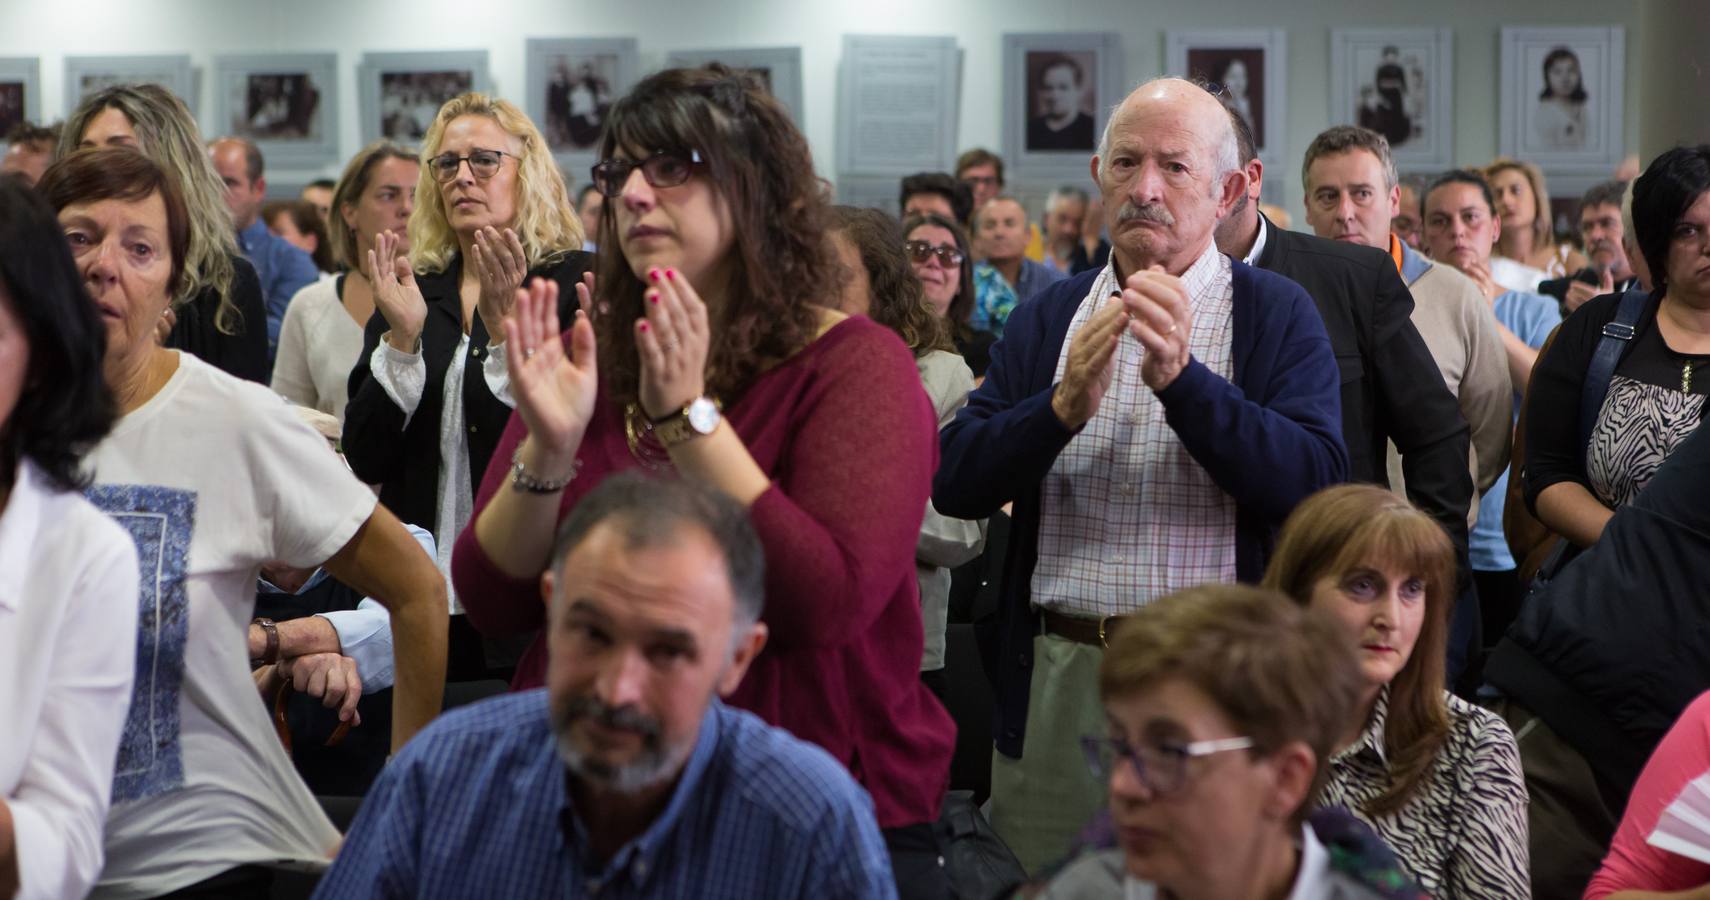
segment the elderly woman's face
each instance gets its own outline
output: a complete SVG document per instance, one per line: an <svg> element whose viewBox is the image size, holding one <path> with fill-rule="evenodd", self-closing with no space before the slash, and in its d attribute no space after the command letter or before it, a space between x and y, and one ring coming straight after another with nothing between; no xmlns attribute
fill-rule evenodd
<svg viewBox="0 0 1710 900"><path fill-rule="evenodd" d="M170 301L167 289L173 269L165 203L158 192L141 201L104 200L69 205L59 211L59 220L89 292L97 304L108 333L107 359L128 358L153 346L155 327Z"/></svg>
<svg viewBox="0 0 1710 900"><path fill-rule="evenodd" d="M4 282L0 282L0 425L9 422L28 376L30 357L30 348L22 324L15 315L14 300L7 292Z"/></svg>
<svg viewBox="0 0 1710 900"><path fill-rule="evenodd" d="M1673 227L1670 237L1667 259L1667 293L1688 295L1702 303L1710 303L1710 191L1699 195Z"/></svg>
<svg viewBox="0 0 1710 900"><path fill-rule="evenodd" d="M447 219L452 229L460 235L472 235L478 228L491 227L500 229L515 226L518 208L518 168L522 142L510 134L494 119L481 115L465 115L452 120L444 130L435 158L446 156L466 157L478 150L496 150L504 153L497 170L490 177L478 178L468 162L459 163L454 178L437 184Z"/></svg>
<svg viewBox="0 0 1710 900"><path fill-rule="evenodd" d="M1184 884L1197 875L1227 866L1230 847L1250 852L1265 830L1274 828L1278 819L1286 820L1292 806L1279 816L1278 780L1273 763L1246 750L1234 750L1186 759L1182 749L1193 743L1245 737L1207 694L1185 679L1168 678L1130 695L1105 701L1111 739L1120 739L1146 759L1169 760L1177 772L1149 772L1144 779L1130 760L1121 759L1112 766L1109 782L1109 801L1112 820L1130 874L1166 887ZM1160 782L1174 788L1166 791L1153 789ZM1293 837L1277 829L1281 841Z"/></svg>

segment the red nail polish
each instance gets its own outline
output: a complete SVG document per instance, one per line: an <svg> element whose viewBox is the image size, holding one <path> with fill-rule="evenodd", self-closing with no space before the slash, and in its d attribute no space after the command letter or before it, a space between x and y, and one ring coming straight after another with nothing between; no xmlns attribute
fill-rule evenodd
<svg viewBox="0 0 1710 900"><path fill-rule="evenodd" d="M648 294L648 298L649 302L655 305L659 304L659 296L656 292Z"/></svg>
<svg viewBox="0 0 1710 900"><path fill-rule="evenodd" d="M639 326L640 331L646 332L650 330L650 325L647 321L642 321Z"/></svg>
<svg viewBox="0 0 1710 900"><path fill-rule="evenodd" d="M671 280L675 281L677 274L673 268L671 269L667 269L666 273L666 277Z"/></svg>
<svg viewBox="0 0 1710 900"><path fill-rule="evenodd" d="M657 269L652 269L649 274L652 281L656 283L660 280L660 271Z"/></svg>

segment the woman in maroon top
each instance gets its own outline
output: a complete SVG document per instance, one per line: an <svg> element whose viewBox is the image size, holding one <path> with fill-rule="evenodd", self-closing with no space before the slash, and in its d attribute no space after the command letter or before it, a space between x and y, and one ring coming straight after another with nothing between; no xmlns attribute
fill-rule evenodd
<svg viewBox="0 0 1710 900"><path fill-rule="evenodd" d="M781 106L745 76L716 66L651 75L611 109L593 182L609 198L600 220L598 294L559 341L554 285L531 284L505 326L516 408L477 496L475 517L456 543L452 574L473 626L494 637L541 627L544 610L538 587L557 522L606 475L635 467L707 482L748 505L767 554L766 647L729 701L822 746L844 763L872 795L904 896L948 896L930 826L938 815L954 741L954 724L916 676L923 640L913 563L916 538L937 458L935 420L908 349L886 328L821 306L838 299L837 272L823 236L827 213L806 142ZM519 664L514 689L541 685L545 646L538 639Z"/></svg>

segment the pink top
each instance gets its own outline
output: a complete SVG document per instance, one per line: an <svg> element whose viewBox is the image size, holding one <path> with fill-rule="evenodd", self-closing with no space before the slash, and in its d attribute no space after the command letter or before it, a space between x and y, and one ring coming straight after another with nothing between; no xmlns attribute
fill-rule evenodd
<svg viewBox="0 0 1710 900"><path fill-rule="evenodd" d="M1639 776L1607 856L1584 894L1585 900L1593 900L1623 890L1666 891L1684 890L1710 884L1710 865L1651 846L1647 841L1664 811L1691 781L1710 771L1710 692L1695 698L1658 745Z"/></svg>
<svg viewBox="0 0 1710 900"><path fill-rule="evenodd" d="M749 510L766 553L766 608L770 639L729 702L824 748L845 765L872 796L882 829L937 821L956 733L949 715L917 677L924 641L914 564L915 546L937 461L936 421L910 353L894 334L864 317L842 321L790 359L759 376L723 416L773 483ZM473 523L495 491L508 482L510 457L527 430L520 416L513 413L477 494L475 515L457 540L452 561L453 580L473 626L490 636L517 634L544 626L536 579L511 579L496 568L475 539ZM581 470L564 493L559 519L605 476L639 466L627 443L622 412L601 398L579 451ZM525 689L544 684L545 640L538 637L520 661L512 688Z"/></svg>

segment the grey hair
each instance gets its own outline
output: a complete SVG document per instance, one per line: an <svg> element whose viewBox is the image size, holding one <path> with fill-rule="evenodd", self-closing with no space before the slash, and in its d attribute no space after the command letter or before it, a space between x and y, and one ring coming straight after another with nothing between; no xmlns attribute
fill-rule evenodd
<svg viewBox="0 0 1710 900"><path fill-rule="evenodd" d="M1374 131L1358 126L1335 126L1320 133L1310 144L1305 154L1302 165L1302 185L1310 188L1308 183L1311 164L1321 158L1363 149L1377 159L1384 176L1386 189L1395 189L1399 182L1389 142L1384 136Z"/></svg>
<svg viewBox="0 0 1710 900"><path fill-rule="evenodd" d="M1221 133L1215 136L1214 161L1217 166L1214 180L1221 200L1223 179L1229 174L1242 169L1238 143L1233 124L1225 116ZM1172 81L1195 87L1215 98L1202 82L1174 76L1161 76L1142 83L1111 109L1107 116L1098 151L1099 173L1101 181L1105 174L1108 163L1114 123L1122 106L1137 93L1159 82Z"/></svg>
<svg viewBox="0 0 1710 900"><path fill-rule="evenodd" d="M1078 187L1070 185L1064 185L1054 190L1048 195L1045 205L1045 209L1048 214L1054 211L1063 201L1074 201L1086 204L1089 199L1088 192Z"/></svg>
<svg viewBox="0 0 1710 900"><path fill-rule="evenodd" d="M1629 256L1639 252L1636 229L1634 225L1633 208L1634 188L1637 178L1625 181L1619 203L1621 220L1623 228L1623 250L1628 252Z"/></svg>
<svg viewBox="0 0 1710 900"><path fill-rule="evenodd" d="M557 584L556 606L563 598L565 587L563 573L568 557L596 526L610 522L621 532L627 550L679 545L684 528L703 532L720 552L733 597L733 638L744 628L758 621L763 611L765 588L764 551L746 510L732 498L709 487L688 480L653 478L631 472L610 477L578 501L558 530L552 551L553 571Z"/></svg>

